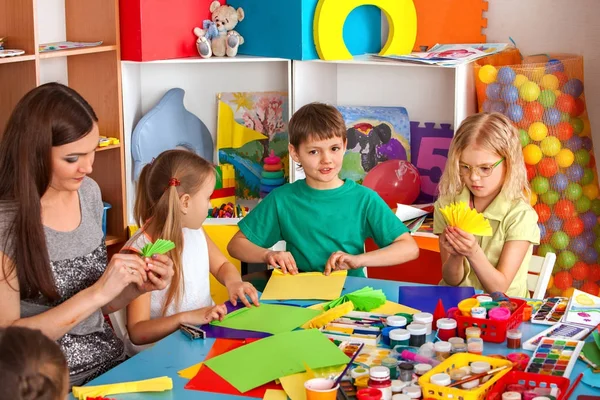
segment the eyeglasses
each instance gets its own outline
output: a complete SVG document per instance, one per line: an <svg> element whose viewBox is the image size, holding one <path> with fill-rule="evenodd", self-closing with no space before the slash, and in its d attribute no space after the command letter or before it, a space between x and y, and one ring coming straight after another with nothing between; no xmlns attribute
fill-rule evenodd
<svg viewBox="0 0 600 400"><path fill-rule="evenodd" d="M504 157L492 165L472 166L466 164L460 163L459 166L459 172L461 176L465 177L470 176L473 170L479 177L489 177L492 173L494 169L504 161Z"/></svg>

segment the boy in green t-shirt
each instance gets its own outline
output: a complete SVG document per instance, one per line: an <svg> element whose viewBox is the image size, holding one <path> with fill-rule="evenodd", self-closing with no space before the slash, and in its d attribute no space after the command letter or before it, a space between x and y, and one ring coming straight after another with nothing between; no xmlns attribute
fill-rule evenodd
<svg viewBox="0 0 600 400"><path fill-rule="evenodd" d="M349 270L349 275L365 277L363 266L377 267L400 264L418 258L419 248L408 230L376 192L353 181L338 178L347 144L345 123L341 114L335 107L319 103L312 103L302 107L294 114L289 123L290 153L294 161L302 166L306 177L273 190L238 224L240 230L229 243L228 250L232 256L246 262L257 263L263 262L293 274L302 271L321 271L327 275L333 270ZM381 249L364 253L364 241L372 237ZM271 251L267 249L281 240L285 240L288 251Z"/></svg>

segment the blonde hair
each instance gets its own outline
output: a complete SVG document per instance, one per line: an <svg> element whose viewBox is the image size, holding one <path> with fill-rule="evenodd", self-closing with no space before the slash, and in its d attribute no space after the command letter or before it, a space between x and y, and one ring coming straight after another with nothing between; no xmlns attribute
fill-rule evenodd
<svg viewBox="0 0 600 400"><path fill-rule="evenodd" d="M215 175L215 170L212 164L192 152L185 150L170 150L162 153L151 163L144 166L140 175L137 188L137 195L134 210L134 216L139 227L147 223L151 231L163 239L173 241L176 247L168 254L174 263L174 275L162 308L163 316L169 306L174 301L179 304L185 288L182 264L183 239L180 202L180 197L185 194L194 195ZM172 179L177 179L180 185L170 185Z"/></svg>
<svg viewBox="0 0 600 400"><path fill-rule="evenodd" d="M518 132L507 117L499 113L482 113L468 116L462 123L455 134L450 146L446 166L438 186L439 197L453 196L457 195L465 188L459 173L459 162L463 151L470 145L477 145L504 158L507 169L504 182L501 191L510 201L521 199L529 203L530 190Z"/></svg>

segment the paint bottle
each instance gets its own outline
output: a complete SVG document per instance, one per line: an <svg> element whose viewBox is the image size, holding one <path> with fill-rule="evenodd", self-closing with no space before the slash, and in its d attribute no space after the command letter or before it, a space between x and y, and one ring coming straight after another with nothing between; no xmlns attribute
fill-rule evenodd
<svg viewBox="0 0 600 400"><path fill-rule="evenodd" d="M421 313L417 313L413 315L413 322L416 323L425 325L427 327L426 334L427 335L431 334L432 330L433 316L431 313L423 312Z"/></svg>
<svg viewBox="0 0 600 400"><path fill-rule="evenodd" d="M471 327L467 327L465 330L466 339L475 338L480 338L481 334L481 329L478 327L473 326Z"/></svg>
<svg viewBox="0 0 600 400"><path fill-rule="evenodd" d="M430 383L439 386L447 386L451 384L451 380L450 375L449 375L445 373L437 373L439 374L435 374L430 377Z"/></svg>
<svg viewBox="0 0 600 400"><path fill-rule="evenodd" d="M426 341L426 337L427 327L421 324L411 323L413 324L408 325L406 329L410 334L409 345L415 347L419 347L423 345Z"/></svg>
<svg viewBox="0 0 600 400"><path fill-rule="evenodd" d="M387 367L390 371L390 378L393 380L398 378L398 360L395 358L391 357L387 357L382 360L381 365Z"/></svg>
<svg viewBox="0 0 600 400"><path fill-rule="evenodd" d="M483 351L484 345L483 339L479 338L471 338L467 340L467 349L468 353L480 355L482 355Z"/></svg>
<svg viewBox="0 0 600 400"><path fill-rule="evenodd" d="M475 380L461 384L462 389L466 390L470 390L475 388L479 386L479 381L480 380L476 379ZM464 377L465 379L470 377L470 375L467 375Z"/></svg>
<svg viewBox="0 0 600 400"><path fill-rule="evenodd" d="M465 343L465 339L464 339L460 337L453 337L447 340L447 341L453 345L456 344Z"/></svg>
<svg viewBox="0 0 600 400"><path fill-rule="evenodd" d="M400 394L395 394L392 396L392 400L411 400L411 398L405 394L399 393Z"/></svg>
<svg viewBox="0 0 600 400"><path fill-rule="evenodd" d="M408 386L403 389L402 393L406 395L411 399L420 399L422 396L422 392L420 387L416 386Z"/></svg>
<svg viewBox="0 0 600 400"><path fill-rule="evenodd" d="M487 362L483 361L476 361L470 364L471 372L473 374L479 374L483 373L488 372L491 370L491 364ZM484 383L492 377L490 376L486 376L481 379L481 383Z"/></svg>
<svg viewBox="0 0 600 400"><path fill-rule="evenodd" d="M489 311L488 316L490 320L500 321L504 321L509 319L511 315L511 312L509 308L503 307L497 307L493 308Z"/></svg>
<svg viewBox="0 0 600 400"><path fill-rule="evenodd" d="M521 400L521 394L517 392L507 391L502 394L502 400Z"/></svg>
<svg viewBox="0 0 600 400"><path fill-rule="evenodd" d="M520 348L521 346L522 333L520 330L516 329L510 329L512 330L508 330L506 335L507 337L507 348L514 349Z"/></svg>
<svg viewBox="0 0 600 400"><path fill-rule="evenodd" d="M399 380L403 382L411 382L412 380L413 373L414 369L413 364L405 362L398 364L399 374Z"/></svg>
<svg viewBox="0 0 600 400"><path fill-rule="evenodd" d="M416 374L417 376L421 376L430 371L433 367L432 365L424 363L419 363L414 366L415 375Z"/></svg>
<svg viewBox="0 0 600 400"><path fill-rule="evenodd" d="M396 346L401 345L405 346L409 345L409 340L411 336L410 332L408 330L399 328L401 329L394 329L389 332L390 345L393 349Z"/></svg>
<svg viewBox="0 0 600 400"><path fill-rule="evenodd" d="M467 345L464 343L453 343L452 346L451 354L466 353L467 351Z"/></svg>
<svg viewBox="0 0 600 400"><path fill-rule="evenodd" d="M382 394L381 400L391 400L392 394L391 382L390 375L390 371L387 367L381 366L375 366L370 369L370 377L368 381L368 388L374 389L378 389Z"/></svg>
<svg viewBox="0 0 600 400"><path fill-rule="evenodd" d="M367 388L365 389L361 389L357 391L357 399L360 400L381 400L382 398L382 393L381 391L376 389Z"/></svg>
<svg viewBox="0 0 600 400"><path fill-rule="evenodd" d="M483 307L479 306L480 307L473 307L471 310L471 315L473 318L484 319L485 319L487 314L487 310Z"/></svg>
<svg viewBox="0 0 600 400"><path fill-rule="evenodd" d="M451 338L456 336L457 323L456 320L448 318L442 318L437 320L437 330L438 328L437 335L440 340L447 341Z"/></svg>
<svg viewBox="0 0 600 400"><path fill-rule="evenodd" d="M393 315L394 316L388 316L386 319L386 325L389 327L403 328L407 325L407 321L406 317Z"/></svg>
<svg viewBox="0 0 600 400"><path fill-rule="evenodd" d="M368 369L361 366L360 366L351 370L351 377L354 381L355 380L363 376L367 376L369 375L369 371Z"/></svg>
<svg viewBox="0 0 600 400"><path fill-rule="evenodd" d="M441 361L443 361L450 356L452 346L449 342L443 341L439 341L434 344L434 348L436 353L436 358Z"/></svg>
<svg viewBox="0 0 600 400"><path fill-rule="evenodd" d="M395 394L401 393L403 388L409 385L410 385L411 382L404 382L400 380L392 380L392 392L393 396Z"/></svg>
<svg viewBox="0 0 600 400"><path fill-rule="evenodd" d="M476 296L476 298L479 302L480 303L491 302L493 301L492 297L485 295L478 295L480 296Z"/></svg>

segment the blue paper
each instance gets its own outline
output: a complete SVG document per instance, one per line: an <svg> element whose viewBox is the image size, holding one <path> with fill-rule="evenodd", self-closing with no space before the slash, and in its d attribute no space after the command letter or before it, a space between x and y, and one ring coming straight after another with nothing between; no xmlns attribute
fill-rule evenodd
<svg viewBox="0 0 600 400"><path fill-rule="evenodd" d="M420 310L424 312L434 313L436 307L439 299L442 299L443 305L446 312L449 308L456 307L461 300L471 297L476 293L473 287L430 286L399 286L398 303L410 307Z"/></svg>

